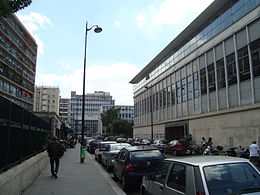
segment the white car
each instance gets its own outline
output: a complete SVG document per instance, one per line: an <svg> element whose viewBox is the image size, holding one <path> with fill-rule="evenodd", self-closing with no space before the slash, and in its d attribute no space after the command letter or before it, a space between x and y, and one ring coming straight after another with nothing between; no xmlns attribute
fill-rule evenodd
<svg viewBox="0 0 260 195"><path fill-rule="evenodd" d="M114 158L119 152L122 148L130 147L131 145L127 143L119 143L115 144L111 144L107 145L106 151L102 152L102 156L101 159L102 163L106 168L109 172L112 168L114 163Z"/></svg>
<svg viewBox="0 0 260 195"><path fill-rule="evenodd" d="M233 157L217 156L198 156L196 157L188 157L165 159L158 167L156 171L153 175L145 176L142 183L141 190L142 194L167 195L232 195L244 194L251 195L260 195L260 173L256 167L246 159Z"/></svg>
<svg viewBox="0 0 260 195"><path fill-rule="evenodd" d="M95 150L95 159L100 163L101 163L102 153L105 151L108 144L117 143L116 141L104 141L100 142L98 146Z"/></svg>

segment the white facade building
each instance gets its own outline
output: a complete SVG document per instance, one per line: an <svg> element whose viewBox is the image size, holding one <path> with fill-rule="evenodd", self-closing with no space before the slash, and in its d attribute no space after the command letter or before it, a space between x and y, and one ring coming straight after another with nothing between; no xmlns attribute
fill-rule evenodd
<svg viewBox="0 0 260 195"><path fill-rule="evenodd" d="M248 146L254 140L260 140L260 21L259 16L260 10L260 0L236 0L230 1L216 0L206 9L173 40L146 66L130 81L134 86L134 105L135 109L134 132L134 137L149 137L153 134L154 139L164 137L168 140L180 138L191 133L195 142L199 143L201 137L212 137L214 143L226 147L230 147L239 145Z"/></svg>

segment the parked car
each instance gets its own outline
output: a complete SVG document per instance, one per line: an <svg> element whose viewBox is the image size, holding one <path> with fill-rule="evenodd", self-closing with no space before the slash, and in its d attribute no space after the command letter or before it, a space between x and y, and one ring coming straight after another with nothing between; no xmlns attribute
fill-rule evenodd
<svg viewBox="0 0 260 195"><path fill-rule="evenodd" d="M157 139L159 140L154 140L153 144L150 145L153 146L157 148L163 153L165 153L166 149L166 140L165 140Z"/></svg>
<svg viewBox="0 0 260 195"><path fill-rule="evenodd" d="M95 158L100 164L102 160L102 154L106 149L109 144L114 144L118 142L115 141L103 141L99 142L97 149L96 147L94 154L95 152Z"/></svg>
<svg viewBox="0 0 260 195"><path fill-rule="evenodd" d="M260 173L255 166L252 165L248 160L234 157L214 156L193 156L191 157L185 157L165 159L158 167L156 171L153 175L148 175L143 178L141 189L142 194L167 195L169 194L184 195L182 194L191 195L199 194L204 195L219 195L242 194L255 195L260 193Z"/></svg>
<svg viewBox="0 0 260 195"><path fill-rule="evenodd" d="M107 144L105 147L105 151L102 152L101 157L102 164L105 166L108 171L112 170L114 163L114 157L118 154L121 149L126 147L130 147L131 145L127 143L119 143L115 144Z"/></svg>
<svg viewBox="0 0 260 195"><path fill-rule="evenodd" d="M190 147L189 142L185 140L172 140L171 143L170 141L166 147L166 154L171 154L175 156L178 155L185 155L189 153Z"/></svg>
<svg viewBox="0 0 260 195"><path fill-rule="evenodd" d="M149 146L131 146L133 147L123 148L121 149L117 156L115 156L113 172L114 172L114 176L115 178L120 180L122 184L124 190L126 190L131 186L137 186L137 187L141 185L142 177L147 174L152 174L155 170L159 163L165 158L163 154L157 149L153 147Z"/></svg>
<svg viewBox="0 0 260 195"><path fill-rule="evenodd" d="M89 142L89 153L94 154L95 153L95 149L97 148L99 144L102 140L99 140L95 139Z"/></svg>

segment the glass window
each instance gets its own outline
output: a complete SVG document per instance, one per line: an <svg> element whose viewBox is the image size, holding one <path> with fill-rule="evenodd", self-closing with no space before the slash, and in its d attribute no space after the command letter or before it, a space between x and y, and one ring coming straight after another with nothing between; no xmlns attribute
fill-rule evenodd
<svg viewBox="0 0 260 195"><path fill-rule="evenodd" d="M168 181L167 184L170 187L181 192L185 193L186 191L186 167L183 165L177 164L173 164L173 166L169 175Z"/></svg>
<svg viewBox="0 0 260 195"><path fill-rule="evenodd" d="M167 94L166 89L167 88L163 89L163 107L167 106L166 105L166 96Z"/></svg>
<svg viewBox="0 0 260 195"><path fill-rule="evenodd" d="M162 153L158 150L140 150L138 151L134 151L130 152L130 158L133 159L151 158L159 157L159 158L163 157Z"/></svg>
<svg viewBox="0 0 260 195"><path fill-rule="evenodd" d="M204 170L206 181L209 191L210 194L244 194L251 191L249 190L251 189L253 190L258 189L259 191L260 185L260 177L259 175L249 163L235 163L233 164L228 164L209 166L205 167ZM251 192L255 192L257 191L253 191Z"/></svg>
<svg viewBox="0 0 260 195"><path fill-rule="evenodd" d="M217 68L217 75L218 89L224 88L226 86L225 79L225 74L224 63L224 59L221 59L216 62Z"/></svg>
<svg viewBox="0 0 260 195"><path fill-rule="evenodd" d="M240 81L242 81L250 79L250 68L249 63L248 50L247 46L245 47L241 48L243 49L238 50L238 59L239 71Z"/></svg>
<svg viewBox="0 0 260 195"><path fill-rule="evenodd" d="M171 97L172 105L175 105L175 92L176 88L174 83L171 87Z"/></svg>
<svg viewBox="0 0 260 195"><path fill-rule="evenodd" d="M207 89L206 76L206 69L204 68L200 70L200 81L201 91L201 95L203 95L207 93Z"/></svg>
<svg viewBox="0 0 260 195"><path fill-rule="evenodd" d="M181 80L181 90L182 98L182 102L186 102L187 100L187 89L186 78L185 78Z"/></svg>
<svg viewBox="0 0 260 195"><path fill-rule="evenodd" d="M190 75L187 77L188 87L188 100L191 100L192 98L193 89L192 80L192 75Z"/></svg>
<svg viewBox="0 0 260 195"><path fill-rule="evenodd" d="M168 86L167 89L167 106L171 105L170 104L171 98L170 99L171 91L171 86Z"/></svg>
<svg viewBox="0 0 260 195"><path fill-rule="evenodd" d="M260 39L259 39L255 41L250 44L251 53L252 59L253 71L254 77L259 76L260 76Z"/></svg>
<svg viewBox="0 0 260 195"><path fill-rule="evenodd" d="M227 64L227 68L228 84L231 85L236 84L237 82L236 64L235 61L235 54L233 53L231 54L226 57Z"/></svg>
<svg viewBox="0 0 260 195"><path fill-rule="evenodd" d="M196 73L193 73L193 83L194 91L193 89L194 93L194 98L200 97L199 96L199 87L198 76L198 72L194 72Z"/></svg>
<svg viewBox="0 0 260 195"><path fill-rule="evenodd" d="M209 92L215 91L216 90L215 83L215 73L214 64L211 64L207 66L208 74L208 82Z"/></svg>
<svg viewBox="0 0 260 195"><path fill-rule="evenodd" d="M177 104L180 104L181 102L181 84L179 80L176 84L176 92L177 100Z"/></svg>
<svg viewBox="0 0 260 195"><path fill-rule="evenodd" d="M167 176L167 174L170 168L171 164L172 163L167 162L163 162L157 170L154 176L154 181L155 181L161 184L164 184Z"/></svg>
<svg viewBox="0 0 260 195"><path fill-rule="evenodd" d="M162 89L159 93L159 102L160 110L162 107L162 103L163 97L163 93Z"/></svg>

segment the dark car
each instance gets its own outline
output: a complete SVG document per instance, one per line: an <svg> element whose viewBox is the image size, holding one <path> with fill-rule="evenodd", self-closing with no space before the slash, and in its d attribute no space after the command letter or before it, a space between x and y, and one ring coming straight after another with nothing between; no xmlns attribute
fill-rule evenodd
<svg viewBox="0 0 260 195"><path fill-rule="evenodd" d="M89 146L89 151L92 155L93 154L95 153L95 149L98 148L99 144L102 140L95 140L97 139L90 141Z"/></svg>
<svg viewBox="0 0 260 195"><path fill-rule="evenodd" d="M178 155L185 155L189 153L190 147L189 142L185 140L172 140L166 147L166 154L170 154L175 156Z"/></svg>
<svg viewBox="0 0 260 195"><path fill-rule="evenodd" d="M131 186L135 186L137 187L141 185L142 177L145 175L149 174L153 174L156 168L163 159L165 158L163 154L157 149L153 147L147 146L134 146L130 147L121 149L117 156L115 157L114 164L114 170L113 168L115 178L119 179L122 183L123 189L126 190Z"/></svg>

